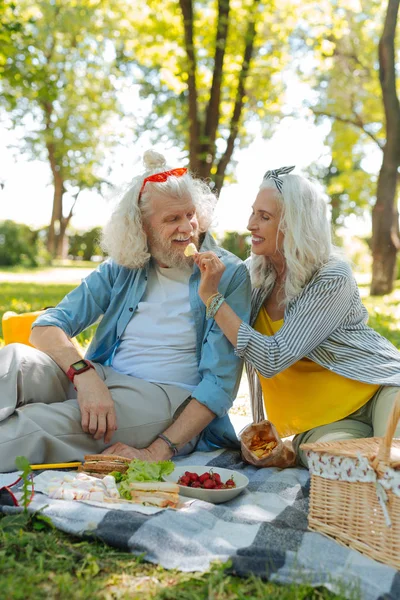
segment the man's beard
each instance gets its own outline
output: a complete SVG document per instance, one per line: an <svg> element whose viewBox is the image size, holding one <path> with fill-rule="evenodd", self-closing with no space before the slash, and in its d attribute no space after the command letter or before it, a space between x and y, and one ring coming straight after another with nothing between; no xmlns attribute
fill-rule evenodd
<svg viewBox="0 0 400 600"><path fill-rule="evenodd" d="M149 250L153 258L158 262L170 268L185 268L193 266L194 262L193 257L186 257L183 250L178 247L174 248L172 239L166 240L157 232L151 232L148 236L148 242ZM197 233L189 240L198 247L199 238ZM179 239L179 237L174 237L173 239Z"/></svg>

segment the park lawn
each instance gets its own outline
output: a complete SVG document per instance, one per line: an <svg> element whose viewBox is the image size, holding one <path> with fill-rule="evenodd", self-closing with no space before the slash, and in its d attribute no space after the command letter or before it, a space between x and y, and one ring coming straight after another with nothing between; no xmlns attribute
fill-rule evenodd
<svg viewBox="0 0 400 600"><path fill-rule="evenodd" d="M175 572L145 562L143 557L138 558L95 541L84 541L74 538L33 519L25 525L3 526L8 520L0 516L0 564L1 596L10 600L40 600L47 598L87 600L102 598L109 600L128 598L166 600L237 600L262 600L266 598L284 600L324 600L345 598L341 595L335 595L324 588L314 589L306 585L285 586L267 582L255 577L240 578L226 573L223 565L216 565L206 574ZM54 305L75 286L71 285L39 285L27 283L0 283L0 316L7 310L18 312L30 311ZM363 300L370 313L370 324L393 342L396 346L400 348L400 285L393 293L383 298L373 298L366 296ZM86 346L93 332L93 328L79 339Z"/></svg>
<svg viewBox="0 0 400 600"><path fill-rule="evenodd" d="M12 527L6 532L2 526L6 518L0 518L0 568L1 590L0 597L9 600L39 600L45 599L70 600L92 600L97 597L106 600L138 599L175 600L262 600L266 599L287 600L344 600L344 595L336 595L323 588L314 589L307 585L282 585L266 582L257 577L239 578L226 572L226 565L215 564L208 573L182 573L145 562L143 557L137 557L94 541L83 541L46 527L40 530L34 528L44 526L40 521L31 520L29 524L19 529ZM360 597L355 590L353 597L355 600Z"/></svg>
<svg viewBox="0 0 400 600"><path fill-rule="evenodd" d="M41 265L33 269L32 267L21 265L7 266L1 265L1 272L6 273L31 274L37 272L46 271L50 271L55 268L59 269L66 268L72 268L76 269L83 268L95 268L98 263L90 261L85 261L81 260L77 261L66 259L54 259L51 265Z"/></svg>

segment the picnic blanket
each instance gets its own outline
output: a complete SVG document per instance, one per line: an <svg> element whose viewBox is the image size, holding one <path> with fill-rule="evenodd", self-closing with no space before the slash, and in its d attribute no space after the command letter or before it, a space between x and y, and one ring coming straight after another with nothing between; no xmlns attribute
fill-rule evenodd
<svg viewBox="0 0 400 600"><path fill-rule="evenodd" d="M36 494L30 510L43 509L43 514L50 517L55 526L65 532L84 537L93 536L117 548L144 556L145 560L159 564L164 568L185 571L206 571L213 561L231 561L230 571L241 576L253 574L275 582L323 586L348 598L359 597L366 600L398 600L400 596L400 574L395 569L379 563L320 534L306 530L309 495L309 475L306 469L258 469L243 462L237 451L217 451L213 453L198 452L175 461L181 465L216 466L243 472L250 480L249 486L241 495L227 503L215 505L196 500L180 511L164 510L149 514L130 509L126 511L111 507L100 507L73 501L53 500L42 494ZM2 511L10 513L20 509L3 506Z"/></svg>

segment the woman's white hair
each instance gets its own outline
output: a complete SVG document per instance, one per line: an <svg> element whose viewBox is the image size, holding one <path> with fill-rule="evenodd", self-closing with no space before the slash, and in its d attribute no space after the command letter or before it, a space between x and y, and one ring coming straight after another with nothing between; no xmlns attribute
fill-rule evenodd
<svg viewBox="0 0 400 600"><path fill-rule="evenodd" d="M189 172L180 177L170 176L163 182L147 182L141 194L139 203L139 195L144 179L154 174L170 170L163 155L148 149L144 154L143 160L146 171L133 179L103 230L101 243L102 247L114 261L123 266L131 268L142 268L149 260L151 256L148 249L147 238L143 228L143 221L150 216L152 211L151 200L153 195L164 196L167 202L170 197L181 199L191 198L195 206L200 232L206 232L211 224L213 212L216 202L216 197L206 183L198 179L194 179Z"/></svg>
<svg viewBox="0 0 400 600"><path fill-rule="evenodd" d="M278 228L277 239L280 230L284 234L283 241L283 254L285 259L286 267L284 286L285 297L283 304L285 305L298 295L306 284L320 267L327 263L331 256L340 254L339 250L335 248L332 242L330 225L327 214L327 205L319 185L299 175L289 174L281 176L283 185L281 194L272 179L264 179L259 190L270 189L275 192L275 197L282 212ZM250 265L252 283L254 287L264 287L268 292L272 289L277 275L269 258L252 254Z"/></svg>

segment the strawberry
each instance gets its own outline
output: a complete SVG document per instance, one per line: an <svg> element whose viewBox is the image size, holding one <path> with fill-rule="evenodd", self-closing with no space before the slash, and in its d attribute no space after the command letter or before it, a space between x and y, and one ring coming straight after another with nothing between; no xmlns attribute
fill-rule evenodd
<svg viewBox="0 0 400 600"><path fill-rule="evenodd" d="M190 482L190 478L185 475L178 479L178 483L179 485L188 486Z"/></svg>
<svg viewBox="0 0 400 600"><path fill-rule="evenodd" d="M200 475L198 480L199 480L202 485L206 480L210 478L210 474L208 472L204 472L204 473Z"/></svg>
<svg viewBox="0 0 400 600"><path fill-rule="evenodd" d="M218 473L214 473L212 474L212 478L216 483L217 485L221 483L221 477Z"/></svg>
<svg viewBox="0 0 400 600"><path fill-rule="evenodd" d="M209 478L204 481L203 486L204 489L214 489L216 486L216 484L214 480Z"/></svg>

